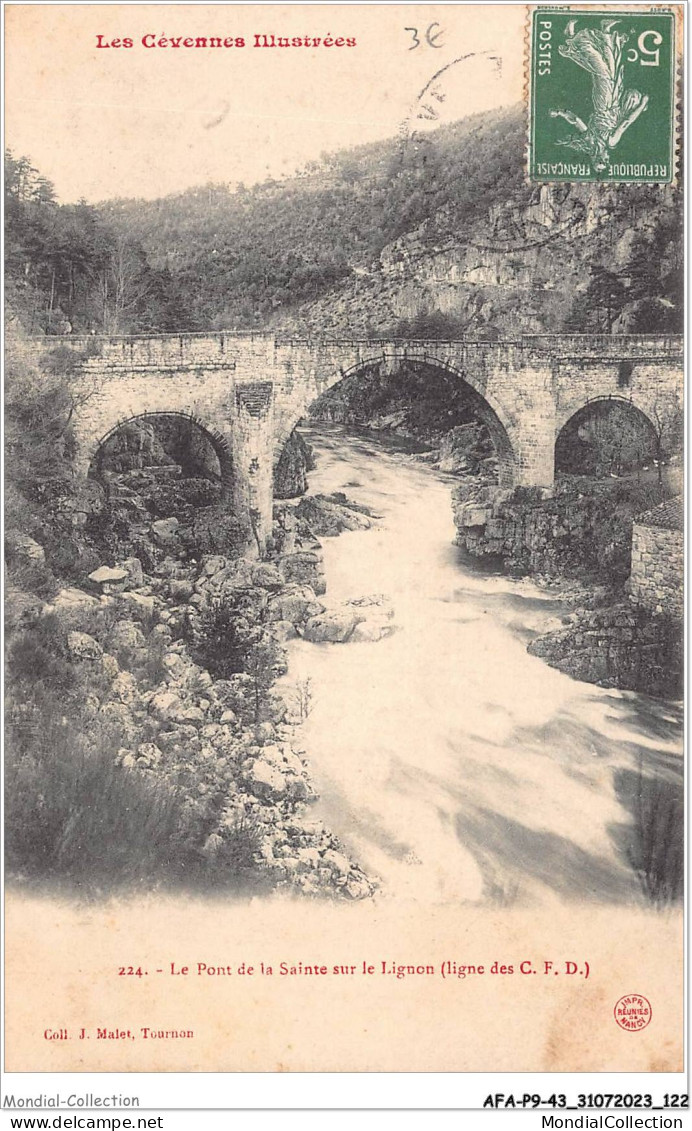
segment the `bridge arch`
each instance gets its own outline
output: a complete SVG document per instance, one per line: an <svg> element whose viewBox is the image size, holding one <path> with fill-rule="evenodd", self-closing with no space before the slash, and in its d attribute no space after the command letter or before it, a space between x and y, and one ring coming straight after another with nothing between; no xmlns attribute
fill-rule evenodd
<svg viewBox="0 0 692 1131"><path fill-rule="evenodd" d="M661 431L647 413L629 397L613 394L588 398L577 409L573 407L556 422L555 455L555 471L580 471L575 465L579 444L583 443L585 459L587 448L592 447L594 453L599 442L611 451L611 462L622 466L661 457ZM592 434L590 439L582 437L585 431ZM587 467L586 472L595 470Z"/></svg>
<svg viewBox="0 0 692 1131"><path fill-rule="evenodd" d="M285 444L296 426L309 410L311 404L321 395L350 377L371 371L392 373L403 365L433 368L463 388L470 408L489 431L498 460L498 477L501 487L514 485L519 456L510 437L511 427L501 405L485 389L482 382L474 382L473 375L462 371L442 358L426 353L409 356L405 350L401 353L384 352L370 357L361 357L349 366L313 372L310 392L301 407L282 421L277 428L274 452L274 465L278 463ZM450 420L450 430L458 422Z"/></svg>
<svg viewBox="0 0 692 1131"><path fill-rule="evenodd" d="M194 413L181 410L149 410L143 412L122 417L97 439L92 440L84 454L84 458L89 474L97 474L99 457L108 441L123 429L132 424L149 423L154 424L157 420L186 421L204 437L211 447L218 461L222 493L220 498L226 503L233 497L235 479L233 458L230 444L227 438L211 425Z"/></svg>

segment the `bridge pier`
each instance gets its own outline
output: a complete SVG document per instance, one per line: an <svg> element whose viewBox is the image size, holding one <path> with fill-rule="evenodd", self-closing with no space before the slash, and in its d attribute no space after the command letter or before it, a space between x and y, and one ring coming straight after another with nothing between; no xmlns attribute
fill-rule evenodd
<svg viewBox="0 0 692 1131"><path fill-rule="evenodd" d="M534 389L534 393L518 413L516 426L510 433L514 451L513 486L539 487L551 493L554 486L555 463L554 450L555 404L549 388L540 391Z"/></svg>
<svg viewBox="0 0 692 1131"><path fill-rule="evenodd" d="M234 478L234 501L236 513L248 515L258 552L262 555L272 528L273 509L274 389L271 381L246 383L235 387L235 411L232 422Z"/></svg>

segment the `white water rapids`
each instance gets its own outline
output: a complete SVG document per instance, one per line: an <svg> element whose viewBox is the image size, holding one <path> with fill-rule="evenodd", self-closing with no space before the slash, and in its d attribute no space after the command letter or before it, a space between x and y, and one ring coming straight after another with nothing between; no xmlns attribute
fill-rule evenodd
<svg viewBox="0 0 692 1131"><path fill-rule="evenodd" d="M380 516L374 528L323 539L328 603L374 593L386 594L394 606L394 634L373 643L317 644L291 641L288 683L310 677L314 706L301 733L319 800L314 808L363 868L381 881L380 899L437 903L463 900L497 905L589 901L623 904L641 901L641 888L627 856L631 840L637 774L677 776L680 762L681 712L679 705L575 681L525 652L529 638L555 624L566 608L530 581L517 581L463 564L455 546L450 496L453 480L372 439L329 426L307 431L318 461L310 477L310 493L341 491Z"/></svg>

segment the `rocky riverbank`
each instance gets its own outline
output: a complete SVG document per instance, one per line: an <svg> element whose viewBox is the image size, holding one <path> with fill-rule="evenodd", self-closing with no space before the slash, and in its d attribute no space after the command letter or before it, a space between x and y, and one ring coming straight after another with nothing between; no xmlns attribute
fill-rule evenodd
<svg viewBox="0 0 692 1131"><path fill-rule="evenodd" d="M453 490L453 507L458 543L471 557L493 561L513 576L540 575L556 578L577 578L590 582L622 584L630 573L631 532L633 516L652 505L650 489L615 481L594 481L581 477L566 477L556 482L553 495L537 487L519 487L505 490L470 480Z"/></svg>
<svg viewBox="0 0 692 1131"><path fill-rule="evenodd" d="M537 637L527 646L529 652L576 679L608 687L644 692L657 697L680 699L683 693L684 661L682 623L670 617L651 614L648 610L634 607L628 601L621 601L603 608L579 609L566 616L564 627Z"/></svg>
<svg viewBox="0 0 692 1131"><path fill-rule="evenodd" d="M274 498L278 500L294 498L304 494L307 490L307 472L314 469L315 465L312 450L300 433L294 429L285 444L274 472Z"/></svg>
<svg viewBox="0 0 692 1131"><path fill-rule="evenodd" d="M277 504L273 538L265 561L207 553L196 560L175 555L177 532L174 518L149 523L150 552L146 571L136 556L121 557L92 571L83 585L62 588L49 602L17 601L18 618L10 645L10 667L25 664L24 653L47 641L83 692L87 729L118 736L115 760L121 774L161 784L183 796L186 830L198 867L215 886L224 886L224 870L244 872L245 880L259 878L262 886L304 894L356 900L372 896L377 884L346 854L338 838L309 812L316 795L300 738L300 725L309 711L310 689L297 685L279 693L273 683L286 672L284 641L297 636L319 644L378 639L389 632L390 610L379 596L366 594L338 604L327 601L321 549L312 526L327 534L368 527L372 520L342 498L305 498L299 506Z"/></svg>
<svg viewBox="0 0 692 1131"><path fill-rule="evenodd" d="M682 694L683 663L682 624L678 619L633 606L628 595L633 519L650 505L660 486L626 481L594 481L579 477L563 477L550 498L540 488L518 488L508 491L474 482L463 482L452 494L458 545L471 557L491 562L514 576L532 575L563 595L568 609L562 627L533 640L527 651L575 678L605 686L676 698Z"/></svg>

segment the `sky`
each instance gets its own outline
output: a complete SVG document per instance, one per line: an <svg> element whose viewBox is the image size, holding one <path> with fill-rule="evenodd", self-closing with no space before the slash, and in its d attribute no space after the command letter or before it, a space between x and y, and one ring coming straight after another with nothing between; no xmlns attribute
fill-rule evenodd
<svg viewBox="0 0 692 1131"><path fill-rule="evenodd" d="M92 203L122 196L152 199L210 182L250 184L289 175L321 154L418 130L428 130L484 109L516 103L522 98L525 8L521 4L489 5L322 4L114 5L10 4L5 7L6 34L5 143L16 156L24 155L54 186L64 204L83 198ZM144 35L156 38L216 36L245 38L245 48L144 47ZM356 39L356 46L255 48L254 35ZM131 38L133 47L97 46L103 44Z"/></svg>

